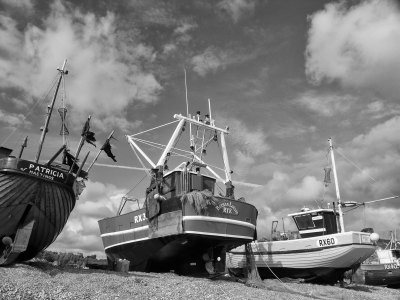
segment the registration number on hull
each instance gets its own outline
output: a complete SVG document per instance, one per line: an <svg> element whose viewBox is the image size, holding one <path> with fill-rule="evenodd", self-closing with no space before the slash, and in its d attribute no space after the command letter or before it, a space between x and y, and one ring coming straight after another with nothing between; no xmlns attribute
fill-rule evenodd
<svg viewBox="0 0 400 300"><path fill-rule="evenodd" d="M386 270L397 269L400 267L396 264L394 263L392 264L384 264L384 269Z"/></svg>
<svg viewBox="0 0 400 300"><path fill-rule="evenodd" d="M324 247L336 245L338 244L338 241L336 237L331 237L327 238L322 238L317 240L316 243L318 247Z"/></svg>

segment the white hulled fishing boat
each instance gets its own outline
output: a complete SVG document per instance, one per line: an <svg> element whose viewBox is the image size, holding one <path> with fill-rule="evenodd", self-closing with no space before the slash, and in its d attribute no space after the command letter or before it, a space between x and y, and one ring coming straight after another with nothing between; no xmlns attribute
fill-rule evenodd
<svg viewBox="0 0 400 300"><path fill-rule="evenodd" d="M293 218L298 230L296 234L286 233L274 237L272 241L256 242L251 243L256 265L261 278L287 277L332 283L336 282L344 272L359 265L375 252L375 248L368 232L346 232L344 227L342 207L357 207L362 204L397 198L397 196L358 204L354 202L341 202L333 150L332 140L328 139L336 190L337 208L333 202L333 207L313 209L303 208L300 212L287 215ZM227 253L227 264L232 273L241 274L246 264L246 253L244 247L239 247ZM330 183L329 172L331 168L327 167L325 183ZM380 238L374 235L373 239Z"/></svg>

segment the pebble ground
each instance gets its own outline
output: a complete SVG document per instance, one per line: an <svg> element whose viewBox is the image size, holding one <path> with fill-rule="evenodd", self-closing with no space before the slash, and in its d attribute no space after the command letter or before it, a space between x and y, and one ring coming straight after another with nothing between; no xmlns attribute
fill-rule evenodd
<svg viewBox="0 0 400 300"><path fill-rule="evenodd" d="M287 282L282 284L276 280L265 280L262 286L252 287L227 277L216 280L179 276L173 273L152 273L130 272L126 274L109 271L57 267L43 262L28 262L0 268L0 300L25 299L142 299L276 299L379 299L389 300L393 299L400 300L400 290L381 287L376 287L361 285L349 285L346 289L335 286Z"/></svg>

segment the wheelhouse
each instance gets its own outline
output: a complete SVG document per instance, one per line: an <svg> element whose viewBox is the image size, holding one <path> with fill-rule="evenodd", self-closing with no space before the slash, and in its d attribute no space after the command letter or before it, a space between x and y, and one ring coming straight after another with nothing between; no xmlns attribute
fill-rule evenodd
<svg viewBox="0 0 400 300"><path fill-rule="evenodd" d="M290 217L292 217L298 229L301 238L305 238L326 235L338 233L338 229L337 220L338 213L331 209L319 209L315 210L305 210L301 212L287 215Z"/></svg>

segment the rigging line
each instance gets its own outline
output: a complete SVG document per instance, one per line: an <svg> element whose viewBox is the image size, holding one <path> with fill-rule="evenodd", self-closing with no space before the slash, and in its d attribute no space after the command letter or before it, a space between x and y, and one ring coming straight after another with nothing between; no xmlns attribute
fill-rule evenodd
<svg viewBox="0 0 400 300"><path fill-rule="evenodd" d="M326 158L324 157L319 161L307 172L297 181L288 189L276 199L269 204L272 204L277 201L282 197L298 183L307 175L324 159ZM326 155L329 155L329 151L328 154Z"/></svg>
<svg viewBox="0 0 400 300"><path fill-rule="evenodd" d="M125 197L137 187L147 176L146 174L131 190L122 197Z"/></svg>
<svg viewBox="0 0 400 300"><path fill-rule="evenodd" d="M160 128L174 123L177 122L179 122L179 120L174 120L176 121L173 121L169 123L155 127L151 129L146 130L135 134L134 135L130 135L130 137L133 137L138 135L144 133Z"/></svg>
<svg viewBox="0 0 400 300"><path fill-rule="evenodd" d="M151 145L150 143L144 141L140 141L140 142L149 146L151 146L158 149L164 150L165 148L160 147L155 145ZM173 156L179 156L184 157L188 159L190 159L190 157L184 155L176 152L171 151L169 152L175 155Z"/></svg>
<svg viewBox="0 0 400 300"><path fill-rule="evenodd" d="M126 169L137 170L146 171L150 171L150 169L146 168L142 168L126 166L116 165L103 164L99 163L96 163L93 165L100 166L115 168L119 168ZM87 164L89 163L84 163Z"/></svg>
<svg viewBox="0 0 400 300"><path fill-rule="evenodd" d="M167 145L159 144L154 142L143 140L137 138L133 138L133 140L134 140L141 143L154 147L158 149L164 150L166 146ZM192 154L192 152L188 151L173 147L170 148L172 149L184 152L190 154ZM178 156L181 156L186 158L191 159L191 158L177 152L174 152L172 151L170 152ZM224 171L224 169L207 163L208 166ZM161 146L159 147L156 146ZM164 148L161 148L162 147ZM222 153L221 154L222 156Z"/></svg>
<svg viewBox="0 0 400 300"><path fill-rule="evenodd" d="M364 170L359 167L349 159L341 153L335 148L334 149L334 150L347 160L358 169L363 173L366 175L381 187L387 191L393 196L396 196L393 193L380 184L373 178L369 175Z"/></svg>
<svg viewBox="0 0 400 300"><path fill-rule="evenodd" d="M39 99L38 97L38 100L31 109L25 116L24 118L12 132L0 146L1 148L6 142L14 133L24 121L25 121L32 111L41 100L46 93L48 94L46 96L42 101L43 103L46 98L47 98L49 93L51 92L52 88L53 87L57 78L58 74L57 74L53 80L52 84L50 86L51 88L49 88L48 93L47 91L47 89ZM26 128L21 135L22 136L26 132ZM16 143L12 149L14 150L15 146L16 147ZM17 142L21 139L21 136L20 138Z"/></svg>
<svg viewBox="0 0 400 300"><path fill-rule="evenodd" d="M134 140L138 142L144 143L148 143L147 144L152 146L155 145L159 146L163 147L162 149L165 149L166 147L166 145L161 144L150 141L140 139L136 138L131 138ZM179 149L180 148L171 147L171 149L173 149L184 152L190 154L192 154L192 152L190 151ZM153 146L155 147L157 146ZM162 148L158 148L160 149Z"/></svg>

